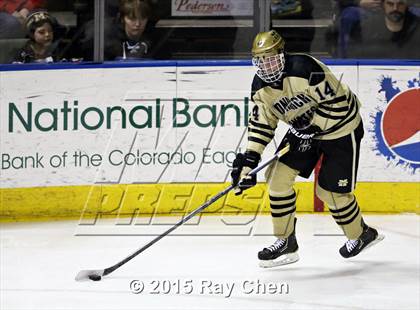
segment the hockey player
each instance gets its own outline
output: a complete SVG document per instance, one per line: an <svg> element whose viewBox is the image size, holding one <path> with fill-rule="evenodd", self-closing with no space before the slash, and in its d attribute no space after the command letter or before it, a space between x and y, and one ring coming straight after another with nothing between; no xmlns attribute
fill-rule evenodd
<svg viewBox="0 0 420 310"><path fill-rule="evenodd" d="M355 187L359 156L360 144L363 134L363 126L359 110L360 104L358 99L347 86L337 79L323 63L306 54L289 54L284 51L285 41L276 31L258 33L252 45L253 65L258 69L253 80L251 97L254 105L249 117L248 134L248 142L246 152L238 155L233 163L232 180L237 195L256 184L256 177L250 177L246 174L257 165L265 148L274 136L277 125L280 120L291 126L280 145L280 149L289 143L290 151L267 169L266 176L269 187L269 195L274 234L278 238L273 244L258 253L260 267L271 267L295 262L299 259L295 230L296 194L293 187L297 175L308 178L321 155L323 159L318 181L316 194L328 205L334 219L344 232L348 240L338 251L345 258L353 257L368 247L383 239L374 228L367 226L363 220L357 201L353 193Z"/></svg>

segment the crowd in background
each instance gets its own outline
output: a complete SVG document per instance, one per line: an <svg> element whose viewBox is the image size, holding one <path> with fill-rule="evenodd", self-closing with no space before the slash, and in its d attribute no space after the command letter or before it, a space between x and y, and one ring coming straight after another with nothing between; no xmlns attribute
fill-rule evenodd
<svg viewBox="0 0 420 310"><path fill-rule="evenodd" d="M308 21L308 27L284 27L277 29L286 39L286 49L295 52L313 52L314 40L321 41L316 43L327 47L323 56L341 58L374 58L419 59L420 33L420 5L418 0L325 0L321 1L301 0L266 0L270 2L272 21L293 20ZM233 28L207 27L159 28L155 26L160 19L171 18L171 1L141 0L106 0L105 5L104 36L104 60L148 59L211 58L215 55L225 58L247 58L249 54L248 46L252 43L245 33ZM65 62L93 61L95 35L94 10L94 0L1 0L0 5L0 56L0 63ZM323 36L315 36L315 27L310 27L310 21L316 20L313 13L321 3L326 4L331 8L323 13L327 20L331 20ZM242 48L236 48L234 42L241 42ZM251 32L258 32L255 22ZM61 12L71 13L63 16L58 16ZM243 54L234 52L243 48ZM227 21L236 17L223 17ZM68 23L68 16L73 17L72 21Z"/></svg>
<svg viewBox="0 0 420 310"><path fill-rule="evenodd" d="M338 49L337 56L343 58L347 57L358 58L420 58L420 7L415 5L419 1L401 0L337 0L339 10L337 27L338 33Z"/></svg>
<svg viewBox="0 0 420 310"><path fill-rule="evenodd" d="M55 1L54 6L54 11L50 11L52 1L42 0L2 0L0 7L0 41L11 44L16 43L21 45L19 49L9 56L9 62L18 63L74 61L91 61L93 57L95 31L94 26L94 4L92 0L68 1ZM153 17L153 1L141 0L107 0L106 5L104 50L106 60L133 59L153 58L152 49L152 31L155 21ZM62 25L53 13L60 9L59 2L63 4L61 9L74 15L76 19L76 25Z"/></svg>

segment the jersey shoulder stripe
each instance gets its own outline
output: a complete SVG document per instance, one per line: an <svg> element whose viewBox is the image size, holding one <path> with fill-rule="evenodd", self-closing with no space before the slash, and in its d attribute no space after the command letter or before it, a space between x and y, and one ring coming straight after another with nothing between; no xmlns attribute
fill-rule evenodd
<svg viewBox="0 0 420 310"><path fill-rule="evenodd" d="M254 121L251 119L250 118L249 123L252 125L259 128L268 130L273 131L276 129L271 127L271 126L264 124L259 123Z"/></svg>
<svg viewBox="0 0 420 310"><path fill-rule="evenodd" d="M357 107L356 99L355 101L351 96L347 102L350 104L345 107L347 110L345 115L335 115L331 113L341 112L343 111L337 111L334 109L343 109L341 108L330 108L330 109L329 113L326 113L319 109L316 110L315 113L325 118L330 119L340 120L344 121L345 119L350 117L350 115L355 112L354 111Z"/></svg>
<svg viewBox="0 0 420 310"><path fill-rule="evenodd" d="M336 118L339 120L336 124L329 128L323 131L322 134L323 135L329 134L337 131L354 120L358 114L359 112L359 105L358 105L356 97L350 91L350 95L348 99L347 99L349 103L350 103L348 112L343 117L342 115L341 119ZM327 115L329 117L325 116L324 117L332 119L331 115ZM316 111L317 114L322 111L317 110L319 111Z"/></svg>
<svg viewBox="0 0 420 310"><path fill-rule="evenodd" d="M256 92L257 93L260 89L261 89L267 86L269 86L269 84L264 82L261 78L260 79L256 73L254 76L254 78L252 83L251 92L251 101Z"/></svg>
<svg viewBox="0 0 420 310"><path fill-rule="evenodd" d="M345 119L346 115L342 116L338 115L333 115L330 113L326 113L318 109L315 113L325 118L335 120L340 120Z"/></svg>
<svg viewBox="0 0 420 310"><path fill-rule="evenodd" d="M337 97L330 100L320 102L320 104L321 106L326 105L330 105L338 103L344 101L348 100L347 99L346 95L342 95L342 96Z"/></svg>
<svg viewBox="0 0 420 310"><path fill-rule="evenodd" d="M320 109L321 109L332 112L345 112L349 110L349 106L337 107L332 107L320 105L319 108Z"/></svg>
<svg viewBox="0 0 420 310"><path fill-rule="evenodd" d="M284 69L286 77L298 77L303 78L307 80L310 86L317 85L325 79L325 74L324 70L321 66L316 59L309 55L305 54L286 54L285 57L285 69Z"/></svg>
<svg viewBox="0 0 420 310"><path fill-rule="evenodd" d="M267 146L270 141L265 141L259 138L251 136L249 136L248 139L248 141L250 141L258 143L264 146L264 147Z"/></svg>
<svg viewBox="0 0 420 310"><path fill-rule="evenodd" d="M265 132L266 131L259 130L254 128L250 128L249 126L249 132L255 133L268 138L271 139L274 137L274 134Z"/></svg>

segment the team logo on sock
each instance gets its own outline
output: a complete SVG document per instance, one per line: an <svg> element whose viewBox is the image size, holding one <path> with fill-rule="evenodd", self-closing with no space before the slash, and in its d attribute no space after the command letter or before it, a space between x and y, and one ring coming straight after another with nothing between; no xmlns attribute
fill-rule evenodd
<svg viewBox="0 0 420 310"><path fill-rule="evenodd" d="M339 179L338 184L339 187L346 187L348 184L348 179Z"/></svg>
<svg viewBox="0 0 420 310"><path fill-rule="evenodd" d="M413 174L420 165L420 76L407 82L407 89L403 90L396 86L396 82L392 80L392 77L387 77L383 76L380 81L381 88L379 92L385 92L386 105L384 109L379 108L375 115L373 115L376 144L377 150L390 161L394 161L397 165L401 165L411 170Z"/></svg>

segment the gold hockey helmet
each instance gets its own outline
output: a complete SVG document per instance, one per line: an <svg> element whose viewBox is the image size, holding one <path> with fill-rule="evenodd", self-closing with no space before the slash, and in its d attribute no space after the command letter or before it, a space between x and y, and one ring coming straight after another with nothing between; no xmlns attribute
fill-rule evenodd
<svg viewBox="0 0 420 310"><path fill-rule="evenodd" d="M280 79L285 63L284 51L285 41L275 30L270 30L272 31L258 33L255 38L252 47L252 61L257 70L257 75L266 82L271 83Z"/></svg>

